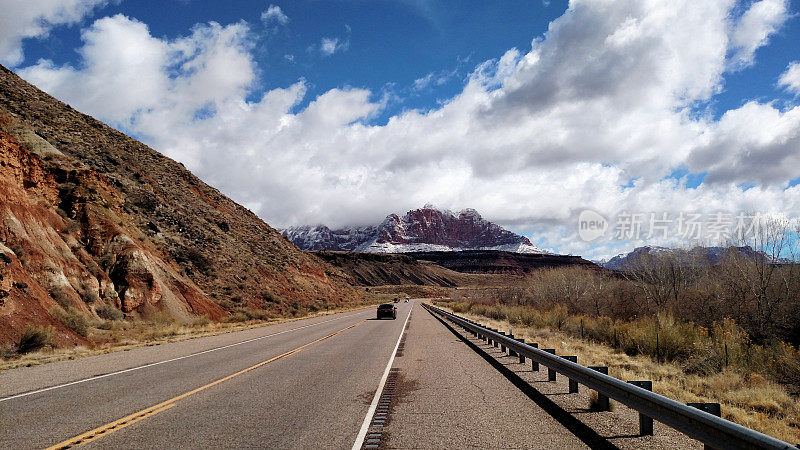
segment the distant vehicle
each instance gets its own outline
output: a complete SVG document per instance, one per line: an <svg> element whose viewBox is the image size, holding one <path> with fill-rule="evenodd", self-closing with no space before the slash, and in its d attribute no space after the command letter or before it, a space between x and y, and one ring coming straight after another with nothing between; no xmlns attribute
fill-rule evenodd
<svg viewBox="0 0 800 450"><path fill-rule="evenodd" d="M410 300L410 297L408 296L406 296L405 299L406 302Z"/></svg>
<svg viewBox="0 0 800 450"><path fill-rule="evenodd" d="M406 303L409 302L409 298L405 298L405 301Z"/></svg>
<svg viewBox="0 0 800 450"><path fill-rule="evenodd" d="M382 304L378 306L377 311L377 319L380 319L385 316L396 320L396 316L397 308L392 304L385 303L387 304Z"/></svg>

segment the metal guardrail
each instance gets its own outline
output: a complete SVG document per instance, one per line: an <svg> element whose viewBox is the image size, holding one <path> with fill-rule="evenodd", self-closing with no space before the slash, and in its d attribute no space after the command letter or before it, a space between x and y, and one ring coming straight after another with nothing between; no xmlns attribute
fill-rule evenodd
<svg viewBox="0 0 800 450"><path fill-rule="evenodd" d="M422 304L425 308L436 313L467 330L497 342L521 356L526 357L553 370L562 375L621 403L652 419L656 420L714 448L727 449L798 449L793 445L679 402L636 386L521 342L505 335L491 330L476 323L428 304Z"/></svg>

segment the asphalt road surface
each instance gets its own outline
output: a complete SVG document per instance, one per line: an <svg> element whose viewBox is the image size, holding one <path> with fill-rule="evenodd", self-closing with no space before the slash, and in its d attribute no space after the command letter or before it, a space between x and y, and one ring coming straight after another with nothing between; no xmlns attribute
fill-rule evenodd
<svg viewBox="0 0 800 450"><path fill-rule="evenodd" d="M360 436L385 448L451 448L455 447L506 448L586 448L586 444L527 397L415 301L398 304L398 320L376 320L374 309L338 314L192 340L0 372L0 448L41 448L71 445L104 448L220 447L225 448L348 448L361 446ZM386 426L372 427L372 413L382 391L377 388L387 376L391 359L393 369L386 388L396 390Z"/></svg>

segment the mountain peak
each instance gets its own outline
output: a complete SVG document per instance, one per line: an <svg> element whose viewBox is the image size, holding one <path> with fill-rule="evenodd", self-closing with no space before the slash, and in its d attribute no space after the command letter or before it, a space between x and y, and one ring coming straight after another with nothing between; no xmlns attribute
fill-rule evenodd
<svg viewBox="0 0 800 450"><path fill-rule="evenodd" d="M670 248L658 246L640 246L627 253L623 253L605 261L598 261L598 264L608 269L619 270L633 269L638 267L650 257L660 257L670 258L682 266L713 265L720 264L725 256L729 254L736 254L750 258L761 258L767 262L772 259L762 251L757 251L748 246L713 246L709 247L697 246L690 249L678 248Z"/></svg>
<svg viewBox="0 0 800 450"><path fill-rule="evenodd" d="M326 234L327 227L293 227L282 231L285 237L303 250L336 250L387 253L400 253L418 251L502 250L519 253L547 253L533 245L526 237L518 235L482 218L476 210L469 208L460 211L457 215L448 210L442 210L429 203L422 208L408 211L405 215L389 214L378 226L353 228L343 228Z"/></svg>
<svg viewBox="0 0 800 450"><path fill-rule="evenodd" d="M471 208L467 208L460 211L459 214L460 217L465 217L472 218L476 220L482 220L482 216L479 214L477 210Z"/></svg>

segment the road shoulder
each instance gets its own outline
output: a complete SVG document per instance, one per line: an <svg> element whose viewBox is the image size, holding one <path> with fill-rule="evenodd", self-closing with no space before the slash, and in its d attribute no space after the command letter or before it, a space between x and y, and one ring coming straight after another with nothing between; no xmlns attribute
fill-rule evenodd
<svg viewBox="0 0 800 450"><path fill-rule="evenodd" d="M394 366L397 379L388 421L381 431L381 448L462 448L469 447L492 448L587 448L585 444L560 424L485 361L464 342L424 309L418 308L411 318L402 352L398 354Z"/></svg>

